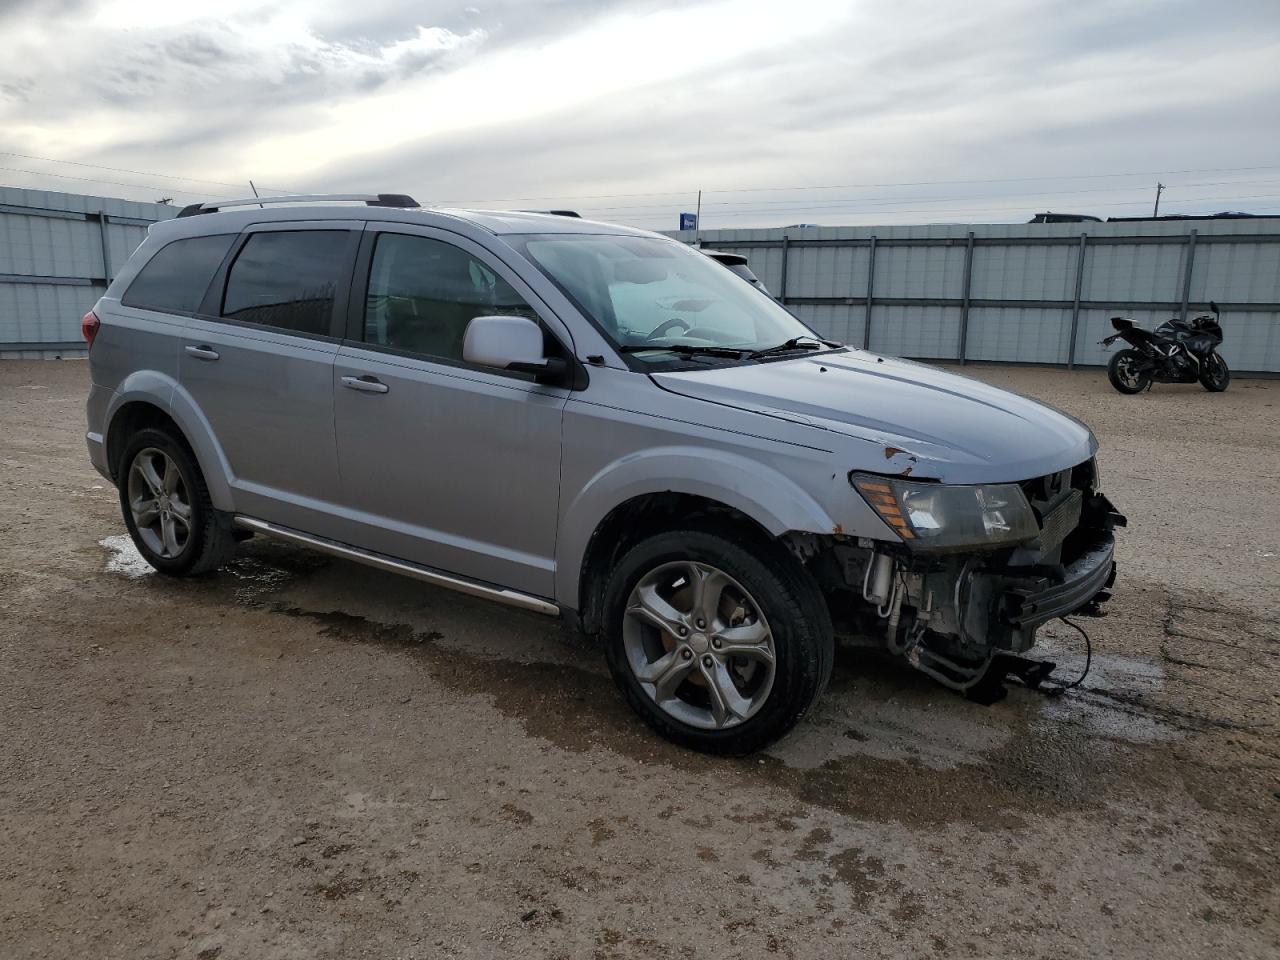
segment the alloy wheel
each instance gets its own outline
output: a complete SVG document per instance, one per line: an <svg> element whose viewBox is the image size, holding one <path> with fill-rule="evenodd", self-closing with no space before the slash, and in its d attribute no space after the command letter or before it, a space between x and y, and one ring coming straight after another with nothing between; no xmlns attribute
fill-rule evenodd
<svg viewBox="0 0 1280 960"><path fill-rule="evenodd" d="M773 635L759 605L741 585L721 569L694 560L665 563L646 573L632 590L625 608L622 640L629 667L645 693L669 716L701 729L720 729L735 726L755 715L767 701L775 678L776 653Z"/></svg>
<svg viewBox="0 0 1280 960"><path fill-rule="evenodd" d="M1136 369L1136 359L1129 357L1124 357L1116 364L1115 369L1118 378L1129 388L1136 389L1142 384L1143 378Z"/></svg>
<svg viewBox="0 0 1280 960"><path fill-rule="evenodd" d="M129 508L139 537L152 552L162 559L175 559L184 551L191 536L192 510L188 491L178 466L168 454L154 447L149 447L139 451L132 461L127 480L127 493Z"/></svg>
<svg viewBox="0 0 1280 960"><path fill-rule="evenodd" d="M1208 381L1214 388L1221 388L1226 379L1225 372L1226 370L1225 363L1220 356L1215 353L1210 355L1207 362Z"/></svg>

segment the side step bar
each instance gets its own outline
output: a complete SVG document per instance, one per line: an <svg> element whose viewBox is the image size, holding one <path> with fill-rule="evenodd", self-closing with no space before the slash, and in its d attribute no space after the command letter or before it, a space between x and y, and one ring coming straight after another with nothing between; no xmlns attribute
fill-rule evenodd
<svg viewBox="0 0 1280 960"><path fill-rule="evenodd" d="M560 616L560 610L555 604L534 596L438 572L428 568L367 551L246 516L237 515L233 518L236 526L273 538L307 547L327 554L414 578L437 586L550 616Z"/></svg>

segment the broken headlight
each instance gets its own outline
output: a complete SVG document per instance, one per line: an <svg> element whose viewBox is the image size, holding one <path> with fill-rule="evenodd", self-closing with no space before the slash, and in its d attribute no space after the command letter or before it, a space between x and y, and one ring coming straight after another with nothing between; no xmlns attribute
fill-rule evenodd
<svg viewBox="0 0 1280 960"><path fill-rule="evenodd" d="M855 487L877 514L914 550L948 550L1002 546L1032 539L1040 533L1037 520L1020 487L1015 484L961 485L917 482L856 473L850 477Z"/></svg>

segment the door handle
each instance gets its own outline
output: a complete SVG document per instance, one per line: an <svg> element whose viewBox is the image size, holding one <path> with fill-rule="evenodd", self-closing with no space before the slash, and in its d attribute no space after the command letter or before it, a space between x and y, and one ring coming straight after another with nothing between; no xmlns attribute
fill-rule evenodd
<svg viewBox="0 0 1280 960"><path fill-rule="evenodd" d="M389 392L389 386L372 376L366 375L361 377L349 376L342 376L341 381L343 386L357 391L382 394Z"/></svg>
<svg viewBox="0 0 1280 960"><path fill-rule="evenodd" d="M185 352L194 358L206 361L215 361L219 359L219 353L207 345L193 346L189 345L185 347Z"/></svg>

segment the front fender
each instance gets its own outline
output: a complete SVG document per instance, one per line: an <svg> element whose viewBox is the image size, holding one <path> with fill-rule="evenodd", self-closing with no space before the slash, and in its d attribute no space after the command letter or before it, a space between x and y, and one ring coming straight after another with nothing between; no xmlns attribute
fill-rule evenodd
<svg viewBox="0 0 1280 960"><path fill-rule="evenodd" d="M560 604L576 609L583 561L592 535L609 514L621 504L645 494L672 493L695 495L737 509L775 536L794 530L830 534L840 526L808 492L778 471L735 453L703 448L672 446L645 450L609 464L593 476L569 503L562 507L556 551L556 598Z"/></svg>

